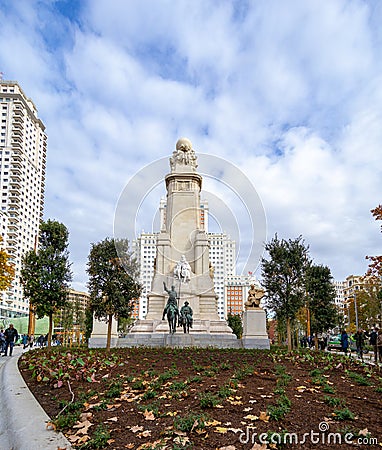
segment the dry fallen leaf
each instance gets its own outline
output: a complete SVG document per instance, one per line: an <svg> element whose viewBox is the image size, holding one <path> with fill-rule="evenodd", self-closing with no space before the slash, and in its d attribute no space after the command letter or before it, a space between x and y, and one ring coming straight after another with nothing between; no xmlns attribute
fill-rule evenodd
<svg viewBox="0 0 382 450"><path fill-rule="evenodd" d="M232 445L229 446L221 447L217 450L236 450L236 447Z"/></svg>
<svg viewBox="0 0 382 450"><path fill-rule="evenodd" d="M268 422L269 420L269 414L268 416L266 412L260 412L260 416L259 419L265 422Z"/></svg>
<svg viewBox="0 0 382 450"><path fill-rule="evenodd" d="M255 443L251 449L252 450L265 450L269 449L267 448L267 444L261 444L261 445L257 443Z"/></svg>
<svg viewBox="0 0 382 450"><path fill-rule="evenodd" d="M146 411L142 414L144 414L145 420L155 420L155 417L152 411L150 411L144 410Z"/></svg>
<svg viewBox="0 0 382 450"><path fill-rule="evenodd" d="M46 427L47 430L54 430L54 431L56 430L56 426L55 424L51 422L47 422Z"/></svg>
<svg viewBox="0 0 382 450"><path fill-rule="evenodd" d="M143 432L139 434L139 436L146 437L147 437L151 435L151 431L150 430L147 430L143 431Z"/></svg>
<svg viewBox="0 0 382 450"><path fill-rule="evenodd" d="M188 442L190 442L188 437L187 436L185 437L177 436L173 441L175 442L173 443L180 444L181 446L185 446Z"/></svg>
<svg viewBox="0 0 382 450"><path fill-rule="evenodd" d="M255 415L250 414L244 417L244 419L246 419L254 421L259 419L259 417Z"/></svg>
<svg viewBox="0 0 382 450"><path fill-rule="evenodd" d="M221 422L214 419L215 420L209 421L207 421L205 422L205 426L216 426L221 424Z"/></svg>
<svg viewBox="0 0 382 450"><path fill-rule="evenodd" d="M117 416L113 416L115 417L112 417L106 420L108 421L117 422L118 421L118 417Z"/></svg>
<svg viewBox="0 0 382 450"><path fill-rule="evenodd" d="M126 444L125 447L125 448L129 449L133 449L135 445L134 443L128 443L130 444Z"/></svg>
<svg viewBox="0 0 382 450"><path fill-rule="evenodd" d="M369 432L367 428L360 430L358 434L362 436L366 436L364 437L368 436Z"/></svg>
<svg viewBox="0 0 382 450"><path fill-rule="evenodd" d="M141 431L143 430L143 426L140 426L136 425L130 428L130 430L134 433L138 433L136 432Z"/></svg>
<svg viewBox="0 0 382 450"><path fill-rule="evenodd" d="M216 427L213 431L217 433L219 433L223 434L227 433L228 429L224 427Z"/></svg>

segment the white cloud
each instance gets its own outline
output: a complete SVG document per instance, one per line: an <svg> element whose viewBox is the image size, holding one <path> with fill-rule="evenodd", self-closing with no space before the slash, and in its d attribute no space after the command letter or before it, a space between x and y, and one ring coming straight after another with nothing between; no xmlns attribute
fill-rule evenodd
<svg viewBox="0 0 382 450"><path fill-rule="evenodd" d="M90 244L112 234L114 209L120 193L133 174L156 159L170 155L179 136L189 136L197 151L225 158L238 166L253 182L263 201L268 221L268 238L275 233L288 238L303 234L317 263L328 264L338 279L352 273L361 273L366 269L365 254L381 253L381 236L369 210L381 202L382 91L380 78L382 42L380 28L382 9L376 1L334 0L330 2L295 0L284 2L149 1L133 2L101 0L75 3L65 18L57 2L32 0L6 1L0 6L1 38L0 70L5 71L5 79L16 79L35 103L47 128L48 148L46 215L62 221L69 227L76 288L86 283L85 266Z"/></svg>

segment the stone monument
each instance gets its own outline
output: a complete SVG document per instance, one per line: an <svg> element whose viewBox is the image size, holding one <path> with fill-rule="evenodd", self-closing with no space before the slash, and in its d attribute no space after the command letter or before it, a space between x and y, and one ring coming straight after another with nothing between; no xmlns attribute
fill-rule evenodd
<svg viewBox="0 0 382 450"><path fill-rule="evenodd" d="M243 330L242 343L244 348L263 348L270 349L270 344L266 327L266 316L265 311L261 308L260 303L262 298L265 294L264 290L260 287L253 284L248 292L248 297L245 306L246 309L243 315Z"/></svg>
<svg viewBox="0 0 382 450"><path fill-rule="evenodd" d="M189 345L198 345L235 346L236 337L225 321L219 318L217 307L217 298L210 273L209 246L208 236L201 220L200 195L202 184L202 177L197 172L197 157L190 141L182 137L176 144L176 148L170 158L170 172L165 177L167 196L166 214L157 239L157 244L154 274L151 291L148 296L148 311L145 320L138 320L125 340L121 339L123 345L129 345L129 341L135 345L158 345L169 340L168 334L169 326L162 318L167 299L167 294L163 286L174 286L178 294L178 307L187 301L193 312L193 325L189 335L171 335L171 341L188 339Z"/></svg>

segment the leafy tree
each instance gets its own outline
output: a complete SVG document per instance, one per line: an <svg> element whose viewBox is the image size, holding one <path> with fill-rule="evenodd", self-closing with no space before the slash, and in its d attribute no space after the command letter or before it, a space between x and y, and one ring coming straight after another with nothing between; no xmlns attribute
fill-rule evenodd
<svg viewBox="0 0 382 450"><path fill-rule="evenodd" d="M90 253L88 259L88 264L87 271L89 275L89 288L91 308L96 318L101 320L105 318L108 324L107 349L110 349L112 318L126 318L130 316L134 305L134 300L138 299L141 293L141 286L137 281L139 273L137 263L129 249L129 244L127 239L113 239L108 238L96 244L92 244Z"/></svg>
<svg viewBox="0 0 382 450"><path fill-rule="evenodd" d="M335 290L332 281L332 277L330 269L326 266L312 264L307 267L306 276L307 308L308 306L310 312L311 330L316 336L316 343L318 342L316 334L324 332L332 328L338 323L337 310L334 302L335 298Z"/></svg>
<svg viewBox="0 0 382 450"><path fill-rule="evenodd" d="M378 256L366 256L366 258L370 261L368 270L367 275L371 275L376 276L380 278L382 277L382 256L380 255ZM378 205L377 207L371 210L371 212L375 220L382 220L382 205ZM382 224L381 226L381 232L382 230Z"/></svg>
<svg viewBox="0 0 382 450"><path fill-rule="evenodd" d="M233 331L233 332L237 337L239 339L242 337L243 329L242 321L240 315L234 315L229 313L227 317L227 321L229 326Z"/></svg>
<svg viewBox="0 0 382 450"><path fill-rule="evenodd" d="M359 290L356 290L356 306L353 297L348 300L348 308L349 320L351 331L356 331L355 320L355 307L357 306L358 323L360 328L369 329L377 323L379 315L381 311L381 294L382 294L380 281L376 276L364 277Z"/></svg>
<svg viewBox="0 0 382 450"><path fill-rule="evenodd" d="M14 278L15 273L14 264L10 263L9 262L10 257L5 250L0 248L0 291L4 291L10 287ZM2 243L3 239L0 235L0 244Z"/></svg>
<svg viewBox="0 0 382 450"><path fill-rule="evenodd" d="M85 320L84 318L85 324L85 337L86 341L88 341L90 337L93 330L93 314L92 310L90 306L88 306L85 311Z"/></svg>
<svg viewBox="0 0 382 450"><path fill-rule="evenodd" d="M265 250L268 252L269 260L262 258L262 271L263 285L267 293L267 306L276 313L277 320L283 322L285 319L286 323L288 346L288 350L292 350L292 345L291 322L296 318L296 314L304 303L305 291L305 272L309 262L309 249L305 245L301 236L295 239L283 240L278 239L277 234L270 242L265 245Z"/></svg>
<svg viewBox="0 0 382 450"><path fill-rule="evenodd" d="M25 296L29 298L30 304L34 308L38 318L49 316L48 346L50 347L53 328L53 314L59 310L66 306L68 285L72 278L72 274L70 268L68 248L68 231L64 224L49 219L47 222L42 222L40 226L38 253L32 250L25 253L22 261L21 278Z"/></svg>

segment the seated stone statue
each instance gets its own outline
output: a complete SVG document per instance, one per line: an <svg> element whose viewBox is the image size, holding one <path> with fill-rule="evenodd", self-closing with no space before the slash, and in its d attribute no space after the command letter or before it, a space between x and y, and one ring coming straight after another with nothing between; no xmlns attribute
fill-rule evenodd
<svg viewBox="0 0 382 450"><path fill-rule="evenodd" d="M251 288L248 292L248 296L247 300L245 304L246 309L259 308L261 299L265 294L265 293L262 288L257 287L253 284L252 283Z"/></svg>
<svg viewBox="0 0 382 450"><path fill-rule="evenodd" d="M190 281L191 275L191 269L190 265L186 260L185 256L183 255L182 255L180 260L176 265L174 269L174 277L180 280L181 281L186 282Z"/></svg>

